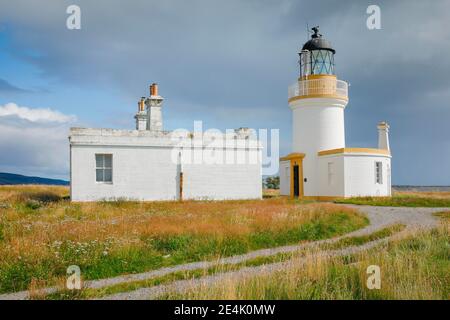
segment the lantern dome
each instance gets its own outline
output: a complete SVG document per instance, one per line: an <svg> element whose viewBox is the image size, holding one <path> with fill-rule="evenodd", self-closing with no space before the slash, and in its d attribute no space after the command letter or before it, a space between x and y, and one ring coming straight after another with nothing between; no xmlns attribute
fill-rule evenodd
<svg viewBox="0 0 450 320"><path fill-rule="evenodd" d="M334 57L335 51L328 40L324 39L321 34L319 34L319 26L312 28L313 32L310 39L303 45L302 50L299 54L300 56L300 76L302 77L312 75L334 75Z"/></svg>

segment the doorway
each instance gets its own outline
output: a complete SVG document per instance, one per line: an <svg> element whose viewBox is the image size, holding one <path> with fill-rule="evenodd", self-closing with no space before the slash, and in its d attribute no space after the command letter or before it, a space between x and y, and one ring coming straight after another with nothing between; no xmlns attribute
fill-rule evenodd
<svg viewBox="0 0 450 320"><path fill-rule="evenodd" d="M297 164L293 166L293 189L294 197L299 197L300 195L300 191L299 174L299 167Z"/></svg>
<svg viewBox="0 0 450 320"><path fill-rule="evenodd" d="M297 197L295 198L303 197L304 195L303 166L303 162L304 154L295 154L295 156L292 156L290 160L291 174L291 187L290 194L292 198Z"/></svg>
<svg viewBox="0 0 450 320"><path fill-rule="evenodd" d="M290 197L293 198L295 197L300 198L304 196L304 188L303 165L303 160L305 157L305 153L292 153L284 157L280 158L280 161L289 161L289 169L290 175L286 174L286 178L289 179L290 187Z"/></svg>

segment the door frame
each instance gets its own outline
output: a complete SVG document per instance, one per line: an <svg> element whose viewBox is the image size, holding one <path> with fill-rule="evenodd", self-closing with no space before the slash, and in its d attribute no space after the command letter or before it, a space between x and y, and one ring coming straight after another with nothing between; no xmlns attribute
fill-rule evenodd
<svg viewBox="0 0 450 320"><path fill-rule="evenodd" d="M302 153L292 153L287 156L280 159L286 161L290 161L290 197L292 198L296 198L294 194L294 165L298 165L299 169L298 172L299 190L299 194L298 198L300 198L304 197L304 188L303 165L303 160L306 154Z"/></svg>
<svg viewBox="0 0 450 320"><path fill-rule="evenodd" d="M294 163L292 167L293 169L293 196L296 197L300 197L301 193L300 188L301 181L300 183L300 167L298 164Z"/></svg>

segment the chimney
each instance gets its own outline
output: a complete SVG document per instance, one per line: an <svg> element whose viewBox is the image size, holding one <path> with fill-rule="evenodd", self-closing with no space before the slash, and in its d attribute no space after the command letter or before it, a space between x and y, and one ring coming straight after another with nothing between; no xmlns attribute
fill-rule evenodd
<svg viewBox="0 0 450 320"><path fill-rule="evenodd" d="M158 91L158 87L157 83L153 83L150 87L150 97L144 101L147 106L147 130L154 131L163 131L162 108L162 104L164 99L159 95Z"/></svg>
<svg viewBox="0 0 450 320"><path fill-rule="evenodd" d="M138 103L138 111L140 112L144 112L145 110L145 97L141 97L141 99Z"/></svg>
<svg viewBox="0 0 450 320"><path fill-rule="evenodd" d="M136 130L142 131L143 130L147 130L147 126L148 118L147 113L145 110L145 97L141 97L141 98L138 103L138 111L135 116L136 122Z"/></svg>
<svg viewBox="0 0 450 320"><path fill-rule="evenodd" d="M158 85L157 83L153 83L150 87L150 96L158 96Z"/></svg>
<svg viewBox="0 0 450 320"><path fill-rule="evenodd" d="M378 129L378 148L381 149L390 151L389 138L389 131L390 125L389 127L388 123L383 121L384 122L380 122L377 127Z"/></svg>

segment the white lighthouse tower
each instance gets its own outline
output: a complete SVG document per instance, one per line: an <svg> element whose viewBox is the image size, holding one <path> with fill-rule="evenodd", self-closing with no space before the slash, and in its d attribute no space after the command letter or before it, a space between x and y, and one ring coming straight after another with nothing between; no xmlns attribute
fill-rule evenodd
<svg viewBox="0 0 450 320"><path fill-rule="evenodd" d="M390 185L381 186L378 180L373 175L375 170L382 170L374 160L387 161L383 169L390 168L390 149L346 148L345 140L344 111L348 103L348 83L336 78L334 59L335 52L330 43L319 34L319 29L315 26L311 39L304 44L300 53L300 75L297 82L288 88L288 103L292 113L293 128L292 137L292 153L280 159L280 173L281 193L295 197L338 197L358 195L390 195ZM364 165L354 164L355 158L358 163L362 161ZM387 139L387 129L385 132L383 139ZM386 146L385 142L379 145ZM367 168L366 173L362 167Z"/></svg>

